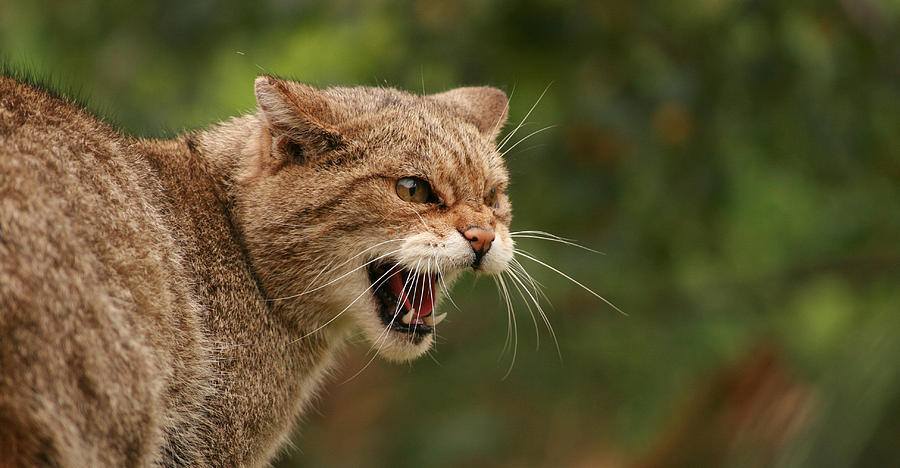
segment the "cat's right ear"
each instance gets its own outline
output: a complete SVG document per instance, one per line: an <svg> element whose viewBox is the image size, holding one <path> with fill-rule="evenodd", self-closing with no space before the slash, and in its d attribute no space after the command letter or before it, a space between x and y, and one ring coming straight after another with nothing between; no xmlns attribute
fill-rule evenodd
<svg viewBox="0 0 900 468"><path fill-rule="evenodd" d="M427 97L436 100L445 104L456 110L463 118L475 125L479 132L493 140L498 136L508 116L508 99L505 93L497 88L489 87L462 87Z"/></svg>
<svg viewBox="0 0 900 468"><path fill-rule="evenodd" d="M264 75L255 79L254 90L257 103L267 125L271 143L269 147L271 161L277 168L292 161L305 162L325 152L335 149L342 144L341 135L332 123L334 116L328 101L318 90L305 84Z"/></svg>

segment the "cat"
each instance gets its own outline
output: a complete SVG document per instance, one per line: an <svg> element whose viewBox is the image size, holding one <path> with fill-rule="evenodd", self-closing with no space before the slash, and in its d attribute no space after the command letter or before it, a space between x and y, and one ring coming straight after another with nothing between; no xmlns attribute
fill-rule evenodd
<svg viewBox="0 0 900 468"><path fill-rule="evenodd" d="M394 361L412 360L429 350L443 316L435 311L451 284L464 270L492 276L508 270L514 254L507 170L495 142L507 116L508 100L502 91L489 87L467 87L422 97L396 89L364 87L323 89L267 75L254 80L257 111L164 141L127 136L69 100L5 73L0 78L0 466L263 466L271 462L334 362L336 352L359 329L381 356Z"/></svg>

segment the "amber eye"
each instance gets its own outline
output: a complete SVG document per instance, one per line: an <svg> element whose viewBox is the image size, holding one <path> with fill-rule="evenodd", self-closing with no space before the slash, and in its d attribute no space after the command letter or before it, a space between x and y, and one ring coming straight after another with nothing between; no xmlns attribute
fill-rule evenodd
<svg viewBox="0 0 900 468"><path fill-rule="evenodd" d="M486 205L490 206L496 210L499 206L499 200L496 188L492 188L485 197L484 201Z"/></svg>
<svg viewBox="0 0 900 468"><path fill-rule="evenodd" d="M429 183L422 179L414 177L406 177L398 180L396 186L396 191L399 197L405 201L419 203L433 203L437 201L433 195Z"/></svg>

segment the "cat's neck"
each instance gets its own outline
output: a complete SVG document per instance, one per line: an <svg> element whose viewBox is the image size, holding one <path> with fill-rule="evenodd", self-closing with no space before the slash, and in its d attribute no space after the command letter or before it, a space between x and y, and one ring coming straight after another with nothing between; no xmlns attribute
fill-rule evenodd
<svg viewBox="0 0 900 468"><path fill-rule="evenodd" d="M202 321L212 355L213 373L220 376L219 392L208 404L213 418L208 443L211 451L227 465L254 464L253 459L264 459L273 453L319 384L325 371L331 364L334 348L339 341L322 334L306 337L289 318L285 305L268 300L257 279L243 244L241 229L234 212L234 193L248 158L253 156L264 128L258 116L248 115L229 120L206 131L189 134L167 141L147 141L143 152L156 168L171 208L169 221L179 235L185 267L190 277L200 279L193 287L205 311ZM258 435L242 439L242 443L221 445L220 441L239 441L241 433ZM292 308L306 308L311 304L292 302Z"/></svg>

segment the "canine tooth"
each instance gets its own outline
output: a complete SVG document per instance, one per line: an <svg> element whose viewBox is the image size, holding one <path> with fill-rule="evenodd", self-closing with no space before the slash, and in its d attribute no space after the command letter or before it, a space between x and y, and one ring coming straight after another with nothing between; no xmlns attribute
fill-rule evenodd
<svg viewBox="0 0 900 468"><path fill-rule="evenodd" d="M430 315L423 318L424 324L433 327L438 324L446 318L447 312L438 316Z"/></svg>
<svg viewBox="0 0 900 468"><path fill-rule="evenodd" d="M403 323L408 325L410 324L415 313L415 309L411 309L408 313L405 314L402 318Z"/></svg>

